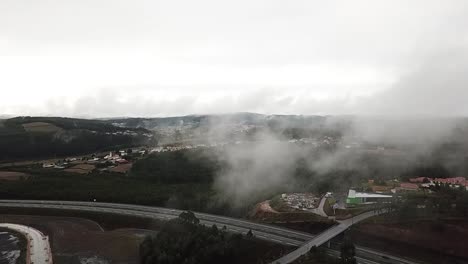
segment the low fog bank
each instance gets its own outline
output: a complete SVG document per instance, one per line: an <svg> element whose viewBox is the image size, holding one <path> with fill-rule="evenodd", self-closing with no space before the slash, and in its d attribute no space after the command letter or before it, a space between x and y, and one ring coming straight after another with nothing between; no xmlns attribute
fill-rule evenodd
<svg viewBox="0 0 468 264"><path fill-rule="evenodd" d="M224 196L223 198L239 206L256 198L261 194L272 193L280 191L325 191L326 186L339 186L339 189L344 190L366 179L395 179L416 174L426 168L438 168L452 176L464 176L468 171L466 151L468 147L468 120L459 118L421 118L357 117L343 116L341 117L326 117L315 122L305 122L300 126L292 126L290 121L284 123L276 120L274 126L270 123L265 127L255 130L243 143L226 145L218 157L224 165L215 179L214 187ZM225 136L229 139L229 131L225 129L230 120L216 123L221 125L213 126L209 135ZM290 131L295 129L307 137L303 138Z"/></svg>

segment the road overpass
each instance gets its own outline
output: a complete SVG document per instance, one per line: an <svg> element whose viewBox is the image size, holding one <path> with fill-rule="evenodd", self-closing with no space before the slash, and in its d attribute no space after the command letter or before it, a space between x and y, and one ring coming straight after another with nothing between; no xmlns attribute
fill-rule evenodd
<svg viewBox="0 0 468 264"><path fill-rule="evenodd" d="M294 251L272 262L272 264L285 264L290 263L309 252L313 247L318 247L324 244L343 232L353 225L361 221L384 212L385 211L377 211L373 210L353 217L345 220L338 221L339 224L332 227L319 234L304 244Z"/></svg>
<svg viewBox="0 0 468 264"><path fill-rule="evenodd" d="M290 263L285 261L291 261L308 252L313 245L318 246L328 241L354 224L376 214L372 211L343 221L318 235L314 235L307 233L280 227L252 222L247 220L209 214L195 212L196 217L200 219L200 223L210 226L214 224L220 227L225 226L229 232L241 233L246 234L250 229L257 238L268 241L285 245L298 247L298 249L278 260L279 263ZM184 210L136 205L111 203L89 202L67 201L24 200L0 200L0 207L19 208L32 208L53 209L73 211L84 211L102 213L109 213L123 215L135 216L161 220L168 220L176 218ZM379 252L368 252L366 256L359 256L358 262L366 264L372 262L372 260L359 261L366 258L370 255L374 255L372 259L377 259L382 257ZM398 261L398 257L385 256L396 261L391 263L406 263ZM357 253L360 254L359 247Z"/></svg>
<svg viewBox="0 0 468 264"><path fill-rule="evenodd" d="M274 264L283 264L290 263L297 259L303 255L307 254L313 247L318 247L324 244L345 231L354 224L358 223L361 221L384 212L385 211L369 211L345 220L338 221L339 224L332 227L319 234L292 252L272 262Z"/></svg>

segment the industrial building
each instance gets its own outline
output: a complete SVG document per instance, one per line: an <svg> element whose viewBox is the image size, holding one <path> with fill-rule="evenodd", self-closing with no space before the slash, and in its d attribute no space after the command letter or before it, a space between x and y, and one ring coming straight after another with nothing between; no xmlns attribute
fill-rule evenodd
<svg viewBox="0 0 468 264"><path fill-rule="evenodd" d="M348 193L348 196L346 200L346 204L349 206L354 206L364 204L371 204L379 202L385 202L391 199L393 195L386 195L374 193L369 193L357 192L354 190L350 189Z"/></svg>

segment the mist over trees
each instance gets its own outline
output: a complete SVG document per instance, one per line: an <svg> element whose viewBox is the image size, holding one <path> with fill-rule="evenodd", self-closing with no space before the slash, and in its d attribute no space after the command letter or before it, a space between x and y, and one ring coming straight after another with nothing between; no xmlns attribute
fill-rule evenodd
<svg viewBox="0 0 468 264"><path fill-rule="evenodd" d="M140 246L140 264L179 264L183 263L188 264L209 263L236 263L236 259L247 249L242 235L229 233L215 225L211 227L206 227L200 224L199 221L191 211L181 213L179 217L164 224L155 237L147 236Z"/></svg>
<svg viewBox="0 0 468 264"><path fill-rule="evenodd" d="M369 179L382 181L392 179L407 180L412 177L435 177L442 178L468 175L467 159L468 141L465 135L468 127L464 119L439 122L431 120L416 121L408 120L383 121L350 117L312 117L278 116L271 118L260 115L230 115L227 120L220 115L210 119L184 117L186 122L199 122L196 130L206 125L204 130L207 134L206 142L211 141L209 135L214 135L217 140L228 139L215 147L202 147L194 149L156 153L134 161L133 168L125 179L100 176L94 179L102 188L93 187L91 194L107 201L137 202L225 214L243 214L256 202L270 198L281 192L310 192L322 194L328 191L345 192L351 187L358 187ZM86 200L90 198L89 183L74 179L85 191L67 191L67 180L54 175L43 175L34 169L32 175L41 174L41 177L33 177L22 184L9 183L2 189L18 198L45 198L68 197L72 199ZM83 151L96 148L135 143L134 139L127 139L98 133L84 132L90 136L72 140L62 147L49 143L46 139L13 148L15 142L0 136L0 145L6 142L8 148L1 155L14 151L49 152L60 153L61 148L70 151ZM69 128L74 125L75 119L45 118L39 119L14 119L19 129L23 121L47 121L55 125ZM133 183L135 196L130 196L131 191L125 190L118 194L108 194L105 190L112 189L112 181ZM229 140L236 121L248 127L244 136L237 136L235 141ZM97 127L107 131L108 121L101 127L101 121L85 121L82 126L90 128ZM49 196L36 186L54 186L55 197ZM164 194L153 194L145 188L145 184L157 190L166 190ZM180 117L161 121L177 126ZM128 130L110 125L116 131ZM2 126L4 132L15 126ZM140 126L147 119L132 125ZM250 126L258 123L265 125L260 127ZM144 127L134 130L145 131ZM0 193L4 198L9 195Z"/></svg>

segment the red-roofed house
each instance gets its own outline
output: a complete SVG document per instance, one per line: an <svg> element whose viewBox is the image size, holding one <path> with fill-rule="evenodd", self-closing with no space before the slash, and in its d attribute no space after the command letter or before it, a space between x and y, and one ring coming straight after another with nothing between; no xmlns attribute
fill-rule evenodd
<svg viewBox="0 0 468 264"><path fill-rule="evenodd" d="M438 178L434 179L434 182L443 183L443 184L458 185L465 185L466 179L463 177L456 177L454 178L445 178L447 179L442 178Z"/></svg>

